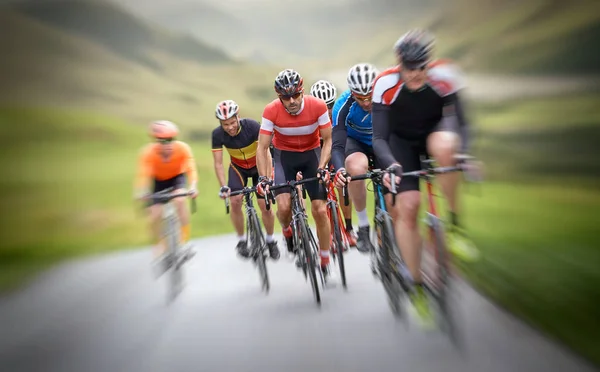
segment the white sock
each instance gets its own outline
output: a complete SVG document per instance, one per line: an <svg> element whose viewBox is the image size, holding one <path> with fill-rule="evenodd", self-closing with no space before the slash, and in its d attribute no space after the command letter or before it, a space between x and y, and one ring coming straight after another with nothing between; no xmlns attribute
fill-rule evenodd
<svg viewBox="0 0 600 372"><path fill-rule="evenodd" d="M274 240L274 236L272 235L266 235L266 241L267 243L275 241Z"/></svg>
<svg viewBox="0 0 600 372"><path fill-rule="evenodd" d="M371 225L370 224L367 212L365 207L365 209L361 211L357 211L358 219L359 219L358 224L359 227L363 227Z"/></svg>
<svg viewBox="0 0 600 372"><path fill-rule="evenodd" d="M247 240L246 235L238 235L238 240L241 241L245 241Z"/></svg>

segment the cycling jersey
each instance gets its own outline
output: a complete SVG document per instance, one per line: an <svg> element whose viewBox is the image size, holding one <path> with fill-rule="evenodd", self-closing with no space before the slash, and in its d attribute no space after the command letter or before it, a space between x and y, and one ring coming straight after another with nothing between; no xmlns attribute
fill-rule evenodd
<svg viewBox="0 0 600 372"><path fill-rule="evenodd" d="M406 88L400 77L400 67L393 67L381 73L377 78L374 85L372 114L373 126L373 145L376 157L383 167L387 167L396 161L390 145L390 136L409 141L418 142L419 146L414 148L422 148L425 140L430 133L437 130L456 130L461 137L462 147L461 151L466 152L468 148L468 127L457 92L464 87L458 69L447 61L440 60L430 64L426 84L417 91L411 91Z"/></svg>
<svg viewBox="0 0 600 372"><path fill-rule="evenodd" d="M336 170L344 166L346 142L347 138L351 138L370 147L372 146L372 128L371 113L362 109L359 104L355 101L349 89L340 95L336 101L332 111L333 124L332 139L332 162Z"/></svg>
<svg viewBox="0 0 600 372"><path fill-rule="evenodd" d="M188 144L180 141L174 141L170 144L172 151L168 158L163 157L161 148L165 146L158 143L151 143L144 147L139 158L139 165L136 186L140 189L148 187L150 179L157 181L164 181L172 179L182 174L187 174L189 180L192 184L197 182L197 177L196 166L191 149Z"/></svg>
<svg viewBox="0 0 600 372"><path fill-rule="evenodd" d="M222 151L222 148L225 147L231 158L231 163L244 169L250 169L256 167L256 155L260 126L258 122L249 118L239 119L239 130L235 136L231 136L220 126L214 129L212 133L212 152Z"/></svg>
<svg viewBox="0 0 600 372"><path fill-rule="evenodd" d="M263 114L260 134L273 135L273 145L275 149L294 152L305 152L320 147L320 130L331 126L327 107L324 101L318 98L306 95L303 99L302 105L298 113L294 115L288 113L279 99L275 99L265 107Z"/></svg>

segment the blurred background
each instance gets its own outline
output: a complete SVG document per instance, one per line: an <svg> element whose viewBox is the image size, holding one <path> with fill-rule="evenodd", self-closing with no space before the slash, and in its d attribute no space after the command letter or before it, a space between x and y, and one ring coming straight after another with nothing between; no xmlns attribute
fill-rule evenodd
<svg viewBox="0 0 600 372"><path fill-rule="evenodd" d="M198 209L192 220L193 237L233 232L214 177L209 135L219 122L213 117L216 102L232 98L241 105L241 116L260 120L264 106L275 98L272 79L284 68L294 68L302 74L307 88L318 79L328 79L335 83L339 94L346 89L345 78L348 67L359 62L373 62L381 71L395 63L391 45L410 27L428 28L437 38L437 56L454 59L466 75L469 116L474 128L474 151L486 164L486 183L463 186L465 222L484 256L480 262L460 267L468 279L485 295L582 355L600 365L600 327L597 316L600 303L600 248L598 230L600 156L600 3L596 0L331 0L327 1L253 0L145 0L97 1L55 0L16 1L0 0L0 65L2 88L0 92L0 121L3 176L0 180L1 231L0 288L5 294L20 290L53 264L75 257L148 246L147 226L132 203L132 185L139 150L148 140L145 128L149 120L164 119L176 122L183 131L181 138L192 145L200 174Z"/></svg>

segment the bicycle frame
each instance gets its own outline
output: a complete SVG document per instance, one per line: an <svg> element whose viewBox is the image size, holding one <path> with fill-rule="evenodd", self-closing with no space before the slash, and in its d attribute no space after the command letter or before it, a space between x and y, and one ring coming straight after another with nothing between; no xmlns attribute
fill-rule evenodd
<svg viewBox="0 0 600 372"><path fill-rule="evenodd" d="M349 249L349 242L348 233L347 233L343 214L341 210L339 202L337 196L336 188L332 181L328 183L327 190L327 212L331 227L331 239L335 238L334 237L333 227L333 220L331 214L332 209L337 214L338 220L343 242L345 249ZM335 174L332 174L331 177L335 177ZM345 195L347 199L347 190Z"/></svg>

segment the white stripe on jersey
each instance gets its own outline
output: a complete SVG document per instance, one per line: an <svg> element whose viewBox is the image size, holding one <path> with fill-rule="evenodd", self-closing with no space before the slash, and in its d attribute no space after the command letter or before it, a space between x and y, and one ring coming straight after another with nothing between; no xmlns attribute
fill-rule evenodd
<svg viewBox="0 0 600 372"><path fill-rule="evenodd" d="M328 124L330 121L328 111L326 111L320 116L319 117L317 122L319 126L322 126Z"/></svg>
<svg viewBox="0 0 600 372"><path fill-rule="evenodd" d="M269 132L273 132L274 124L273 122L266 118L262 117L261 128L259 129L264 130Z"/></svg>
<svg viewBox="0 0 600 372"><path fill-rule="evenodd" d="M281 134L287 136L296 136L307 135L311 134L315 132L319 126L319 122L315 122L315 123L299 127L280 127L276 125L274 127L275 130Z"/></svg>
<svg viewBox="0 0 600 372"><path fill-rule="evenodd" d="M395 95L391 102L384 102L383 97L384 93L388 90L393 87L399 82L400 78L399 73L391 73L378 79L373 89L372 102L375 103L382 103L388 105L392 103L396 98L398 94L399 90Z"/></svg>

